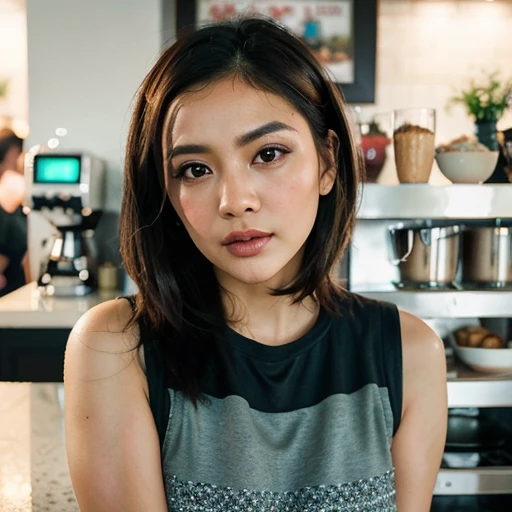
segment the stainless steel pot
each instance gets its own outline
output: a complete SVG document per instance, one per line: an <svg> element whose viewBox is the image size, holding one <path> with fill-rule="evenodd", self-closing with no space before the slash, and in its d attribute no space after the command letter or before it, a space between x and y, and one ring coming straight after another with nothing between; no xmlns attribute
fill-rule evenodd
<svg viewBox="0 0 512 512"><path fill-rule="evenodd" d="M391 262L398 267L400 275L400 284L407 286L427 286L432 287L449 285L455 280L459 259L461 226L432 227L411 227L401 226L389 228L389 244L391 256Z"/></svg>
<svg viewBox="0 0 512 512"><path fill-rule="evenodd" d="M463 249L462 278L465 283L485 284L498 287L504 286L512 283L512 227L497 227L488 227L468 228L465 232L463 238Z"/></svg>

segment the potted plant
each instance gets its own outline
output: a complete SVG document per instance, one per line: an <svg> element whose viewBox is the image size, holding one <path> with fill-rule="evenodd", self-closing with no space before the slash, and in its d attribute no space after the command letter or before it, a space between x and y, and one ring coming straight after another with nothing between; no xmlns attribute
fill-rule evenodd
<svg viewBox="0 0 512 512"><path fill-rule="evenodd" d="M376 121L372 120L367 126L361 125L361 146L363 153L366 172L366 182L372 183L376 182L378 176L382 170L386 159L386 147L392 142L387 135L380 127Z"/></svg>
<svg viewBox="0 0 512 512"><path fill-rule="evenodd" d="M462 104L466 107L468 114L472 116L475 122L475 132L479 141L491 150L498 150L498 144L496 126L497 121L501 118L506 108L511 104L512 98L512 80L505 82L500 82L497 72L487 75L485 83L477 84L472 80L469 88L461 90L459 94L451 99L451 103L458 103Z"/></svg>

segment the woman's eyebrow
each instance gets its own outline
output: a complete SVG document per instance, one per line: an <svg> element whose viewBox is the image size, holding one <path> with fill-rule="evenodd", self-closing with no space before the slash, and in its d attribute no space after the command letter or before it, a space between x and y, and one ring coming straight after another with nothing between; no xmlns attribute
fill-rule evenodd
<svg viewBox="0 0 512 512"><path fill-rule="evenodd" d="M237 137L235 141L236 146L240 148L252 142L265 135L284 130L293 131L297 131L296 129L282 122L277 121L273 121L265 124L259 127L254 129L243 135Z"/></svg>
<svg viewBox="0 0 512 512"><path fill-rule="evenodd" d="M211 152L211 148L205 145L191 144L187 144L185 145L181 145L172 147L168 153L167 157L168 161L175 157L180 155L193 154L203 154Z"/></svg>
<svg viewBox="0 0 512 512"><path fill-rule="evenodd" d="M235 140L235 145L240 148L266 135L284 130L297 132L296 129L282 122L276 121L272 121L254 129L242 135L238 136ZM179 145L171 148L167 157L169 162L173 158L181 155L192 154L202 154L211 153L212 151L210 147L206 145L196 144L187 144L183 145Z"/></svg>

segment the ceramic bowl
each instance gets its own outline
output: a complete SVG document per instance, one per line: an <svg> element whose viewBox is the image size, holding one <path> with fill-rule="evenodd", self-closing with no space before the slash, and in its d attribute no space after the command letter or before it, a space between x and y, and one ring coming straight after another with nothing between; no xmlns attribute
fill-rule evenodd
<svg viewBox="0 0 512 512"><path fill-rule="evenodd" d="M490 373L501 373L512 372L512 348L502 348L496 349L472 347L461 347L454 344L453 348L456 356L463 362L476 371Z"/></svg>
<svg viewBox="0 0 512 512"><path fill-rule="evenodd" d="M495 169L499 154L499 151L479 152L475 151L473 152L450 152L440 153L436 155L436 161L442 173L453 183L458 183L475 184L482 183L490 177Z"/></svg>

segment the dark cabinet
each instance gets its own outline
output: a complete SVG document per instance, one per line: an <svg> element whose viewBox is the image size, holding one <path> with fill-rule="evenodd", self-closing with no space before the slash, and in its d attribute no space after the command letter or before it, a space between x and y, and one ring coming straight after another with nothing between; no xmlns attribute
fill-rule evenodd
<svg viewBox="0 0 512 512"><path fill-rule="evenodd" d="M63 382L63 369L65 346L71 329L0 329L0 381L49 382Z"/></svg>

